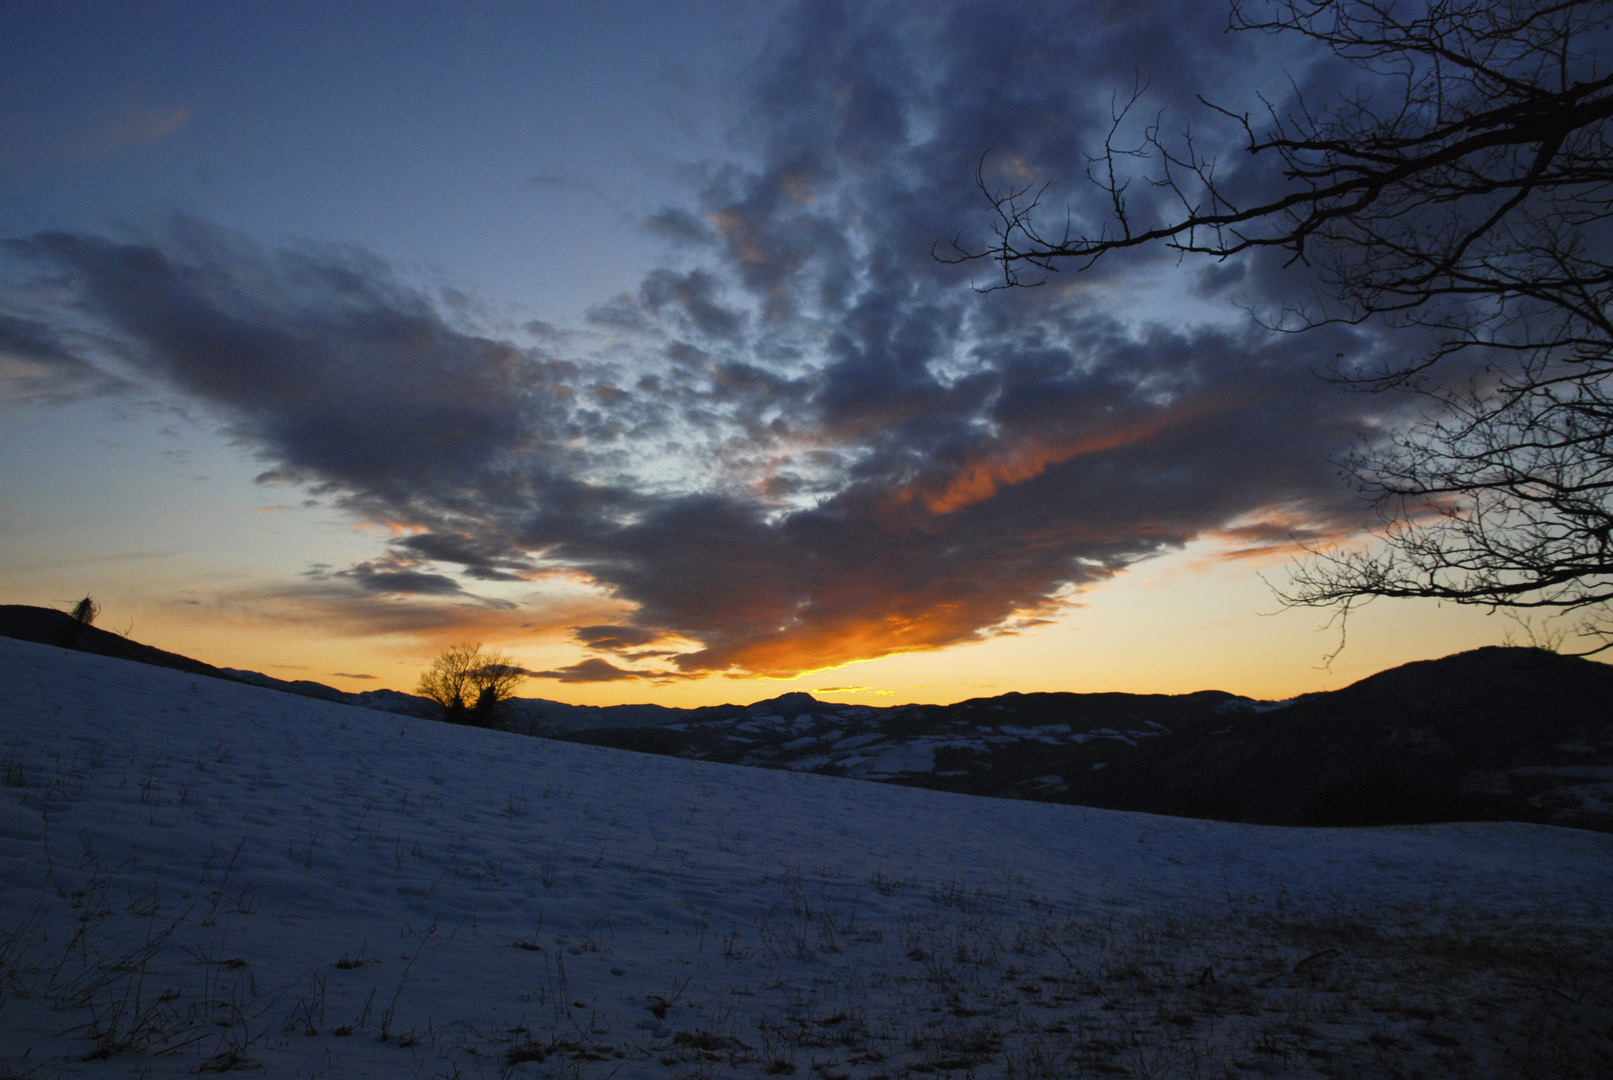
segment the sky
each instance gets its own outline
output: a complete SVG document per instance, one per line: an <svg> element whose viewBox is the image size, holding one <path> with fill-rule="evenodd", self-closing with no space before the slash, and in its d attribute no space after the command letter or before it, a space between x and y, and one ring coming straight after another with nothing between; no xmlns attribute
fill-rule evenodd
<svg viewBox="0 0 1613 1080"><path fill-rule="evenodd" d="M1436 603L1378 601L1351 614L1346 648L1327 611L1285 610L1275 596L1304 547L1367 543L1375 516L1340 476L1339 456L1408 417L1411 401L1340 391L1317 372L1418 347L1373 326L1275 334L1261 324L1315 284L1276 257L1204 264L1146 251L1027 289L991 290L992 266L934 257L989 237L990 207L979 187L1039 186L1054 218L1100 228L1107 209L1085 170L1134 88L1146 93L1115 131L1123 145L1151 122L1191 133L1241 191L1270 182L1199 95L1240 111L1299 92L1324 100L1364 77L1279 36L1225 33L1226 10L1198 2L731 3L0 4L0 602L62 606L89 592L104 606L100 625L212 663L357 689L408 688L445 643L480 640L534 673L520 693L582 703L751 701L798 689L843 702L953 701L1014 690L1178 692L1215 688L1271 699L1340 686L1387 667L1526 635L1507 618ZM1157 188L1130 188L1134 213L1166 213Z"/></svg>

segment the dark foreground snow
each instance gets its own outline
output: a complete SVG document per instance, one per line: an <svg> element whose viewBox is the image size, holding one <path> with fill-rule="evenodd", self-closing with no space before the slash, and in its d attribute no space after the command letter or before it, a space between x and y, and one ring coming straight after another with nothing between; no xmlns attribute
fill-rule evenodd
<svg viewBox="0 0 1613 1080"><path fill-rule="evenodd" d="M1354 831L1276 829L976 798L848 780L692 762L442 725L16 641L0 639L0 773L0 1076L175 1076L238 1068L276 1077L719 1077L1362 1075L1608 1075L1608 925L1613 919L1613 835L1500 823Z"/></svg>

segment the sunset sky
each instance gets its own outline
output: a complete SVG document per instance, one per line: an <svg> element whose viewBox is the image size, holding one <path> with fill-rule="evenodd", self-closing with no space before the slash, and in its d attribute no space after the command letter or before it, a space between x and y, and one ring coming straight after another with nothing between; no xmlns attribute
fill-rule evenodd
<svg viewBox="0 0 1613 1080"><path fill-rule="evenodd" d="M1245 191L1265 183L1197 93L1242 112L1302 90L1318 101L1360 77L1279 37L1225 33L1226 10L1204 2L950 3L55 3L0 4L0 602L61 606L90 591L104 606L100 625L205 661L354 689L407 688L442 644L471 638L507 651L535 674L520 693L582 703L750 701L797 689L845 702L951 701L1012 690L1176 692L1213 688L1272 698L1337 687L1389 666L1517 637L1517 624L1473 609L1383 600L1352 615L1345 651L1323 611L1283 611L1274 596L1301 544L1357 543L1376 518L1339 477L1338 455L1393 425L1414 403L1339 391L1317 371L1418 347L1372 327L1275 335L1258 321L1309 290L1304 269L1270 261L1192 262L1160 250L1057 274L1040 288L990 292L991 264L943 265L931 247L987 238L991 216L973 173L996 188L1045 183L1051 217L1101 228L1106 206L1083 172L1134 84L1148 91L1117 137L1132 140L1158 115L1193 137ZM1132 208L1147 216L1158 191L1138 183Z"/></svg>

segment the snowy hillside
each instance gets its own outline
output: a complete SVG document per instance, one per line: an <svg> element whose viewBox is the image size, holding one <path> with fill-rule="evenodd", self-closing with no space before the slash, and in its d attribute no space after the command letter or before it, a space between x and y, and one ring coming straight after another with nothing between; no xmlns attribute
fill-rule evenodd
<svg viewBox="0 0 1613 1080"><path fill-rule="evenodd" d="M455 727L14 640L0 640L6 698L0 740L0 1076L176 1076L243 1068L273 1077L794 1077L1356 1075L1588 1076L1613 1070L1605 992L1613 917L1613 836L1534 825L1468 825L1353 831L1283 830L1002 800L654 756Z"/></svg>

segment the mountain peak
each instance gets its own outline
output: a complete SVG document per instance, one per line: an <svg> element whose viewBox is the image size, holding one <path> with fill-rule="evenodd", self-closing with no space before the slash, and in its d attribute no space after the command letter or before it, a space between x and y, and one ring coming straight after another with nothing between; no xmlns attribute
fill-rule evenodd
<svg viewBox="0 0 1613 1080"><path fill-rule="evenodd" d="M798 691L784 694L780 696L751 704L747 710L753 714L770 712L787 717L791 717L820 708L823 704L806 692Z"/></svg>

